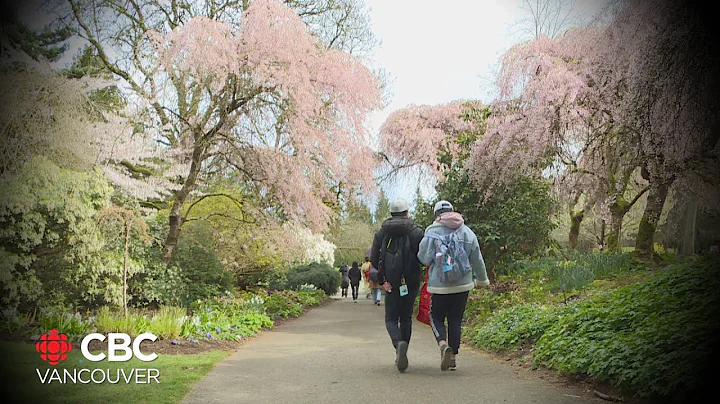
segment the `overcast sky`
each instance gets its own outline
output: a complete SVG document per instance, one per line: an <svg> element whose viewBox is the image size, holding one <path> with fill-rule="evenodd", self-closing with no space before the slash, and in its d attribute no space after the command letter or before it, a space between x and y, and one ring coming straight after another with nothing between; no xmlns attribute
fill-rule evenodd
<svg viewBox="0 0 720 404"><path fill-rule="evenodd" d="M376 134L380 126L391 112L413 104L423 104L434 105L460 99L477 99L489 104L493 98L492 80L500 55L521 39L517 24L524 16L520 0L365 0L370 8L373 31L381 43L374 56L374 64L381 66L390 74L392 101L385 109L374 114L371 119L372 132ZM399 197L411 202L414 198L417 181L409 181L404 184L385 185L385 189L391 199ZM596 0L577 0L575 8L581 21L589 20L600 8L603 2ZM432 193L432 188L425 187L424 192Z"/></svg>

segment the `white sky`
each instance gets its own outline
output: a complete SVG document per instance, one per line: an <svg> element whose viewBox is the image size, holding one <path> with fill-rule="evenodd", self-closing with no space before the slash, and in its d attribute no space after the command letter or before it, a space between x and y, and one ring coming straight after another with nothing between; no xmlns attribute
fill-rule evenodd
<svg viewBox="0 0 720 404"><path fill-rule="evenodd" d="M492 83L500 55L520 40L516 23L524 17L520 0L432 0L365 0L371 10L371 20L374 33L382 41L374 56L374 64L383 67L391 77L391 103L383 110L372 115L370 123L373 133L377 133L379 128L390 113L412 104L423 104L434 105L461 99L476 99L490 104L494 95ZM403 198L410 202L414 200L417 181L411 181L401 185L383 185L390 199ZM601 8L602 2L595 0L577 0L575 8L582 20L588 19ZM426 197L434 192L431 187L427 186L422 189Z"/></svg>

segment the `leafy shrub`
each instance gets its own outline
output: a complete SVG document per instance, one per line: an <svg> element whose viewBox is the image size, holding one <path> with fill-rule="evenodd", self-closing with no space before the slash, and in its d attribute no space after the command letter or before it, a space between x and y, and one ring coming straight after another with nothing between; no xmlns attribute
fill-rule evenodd
<svg viewBox="0 0 720 404"><path fill-rule="evenodd" d="M546 329L556 321L558 308L534 304L526 304L503 309L497 312L481 327L477 331L472 338L474 345L489 350L498 351L518 348L524 342L534 342L544 333Z"/></svg>
<svg viewBox="0 0 720 404"><path fill-rule="evenodd" d="M332 295L336 293L341 283L341 274L329 265L324 263L313 262L307 265L303 265L295 267L289 270L287 276L287 289L298 290L301 285L308 284L314 285L315 287L324 291L328 295Z"/></svg>
<svg viewBox="0 0 720 404"><path fill-rule="evenodd" d="M251 309L253 302L246 306L246 300L242 298L216 298L195 301L191 307L193 315L189 322L192 326L181 329L181 336L196 336L207 339L238 340L243 337L255 335L263 328L273 327L272 319L262 311Z"/></svg>
<svg viewBox="0 0 720 404"><path fill-rule="evenodd" d="M720 287L717 272L720 262L716 259L694 259L661 271L645 281L597 294L585 300L572 303L542 335L535 346L535 361L571 374L585 374L597 379L610 381L613 385L632 389L641 397L665 396L682 400L684 396L700 386L700 381L705 374L710 374L716 334L720 331L717 321L720 316L717 291Z"/></svg>
<svg viewBox="0 0 720 404"><path fill-rule="evenodd" d="M99 333L106 334L112 332L117 332L126 333L133 337L145 332L150 332L151 326L151 320L143 313L138 310L128 310L127 316L121 310L114 311L108 306L102 306L96 313L94 319L95 328Z"/></svg>
<svg viewBox="0 0 720 404"><path fill-rule="evenodd" d="M91 322L88 318L84 319L80 312L72 313L61 307L48 307L40 309L38 317L39 328L35 329L35 334L40 334L47 333L49 330L56 329L61 333L67 334L69 340L79 340L91 331Z"/></svg>
<svg viewBox="0 0 720 404"><path fill-rule="evenodd" d="M314 290L312 291L300 291L297 298L300 303L304 306L316 306L320 304L325 300L326 296L324 291L320 290Z"/></svg>
<svg viewBox="0 0 720 404"><path fill-rule="evenodd" d="M300 316L303 312L303 306L296 298L298 292L288 291L274 291L265 301L265 306L268 314L273 318L281 317L283 318Z"/></svg>
<svg viewBox="0 0 720 404"><path fill-rule="evenodd" d="M183 324L187 318L185 309L171 306L162 306L153 316L150 322L150 331L161 339L169 340L177 338L181 333Z"/></svg>

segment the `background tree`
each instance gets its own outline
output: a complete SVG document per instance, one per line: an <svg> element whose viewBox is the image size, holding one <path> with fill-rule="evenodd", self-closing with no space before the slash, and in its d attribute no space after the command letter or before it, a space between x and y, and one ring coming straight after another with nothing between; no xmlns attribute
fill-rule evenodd
<svg viewBox="0 0 720 404"><path fill-rule="evenodd" d="M554 226L551 217L553 210L553 202L546 184L537 176L513 175L503 188L490 197L484 196L487 189L493 182L492 176L485 179L473 179L467 167L470 156L471 147L483 137L490 110L476 102L457 102L438 106L412 106L405 110L395 111L382 126L381 134L393 139L386 142L387 155L401 162L396 168L403 169L433 161L428 164L439 180L436 186L437 198L427 202L419 195L415 215L421 225L428 226L432 221L432 210L436 200L445 199L451 201L456 210L462 213L467 223L478 236L491 281L495 280L494 268L498 263L534 254L548 246L550 233Z"/></svg>
<svg viewBox="0 0 720 404"><path fill-rule="evenodd" d="M145 242L149 242L149 237L147 231L148 225L135 215L134 211L118 206L112 206L98 211L97 218L98 223L107 232L114 228L115 232L119 234L123 247L122 280L122 301L124 313L127 315L128 267L130 260L130 249L131 239L135 237Z"/></svg>
<svg viewBox="0 0 720 404"><path fill-rule="evenodd" d="M543 36L554 38L561 36L565 31L572 26L577 25L579 18L576 8L576 2L573 0L523 0L520 7L525 16L517 24L517 29L521 35L534 39L538 39Z"/></svg>
<svg viewBox="0 0 720 404"><path fill-rule="evenodd" d="M340 182L371 191L371 168L360 162L370 155L362 122L368 112L379 105L378 83L372 73L355 58L337 48L344 45L357 50L366 36L360 4L348 1L315 3L302 1L288 2L287 6L272 0L210 2L206 3L182 2L163 4L153 1L108 1L101 3L69 0L70 18L63 21L76 29L95 49L100 60L146 108L142 123L153 136L174 152L178 163L187 169L180 175L181 185L172 198L167 238L164 243L164 260L169 263L183 224L183 211L190 195L214 175L235 171L286 215L303 220L311 227L320 228L329 221L330 210L322 201L334 199L330 188ZM345 159L351 149L359 159ZM279 18L284 24L272 24Z"/></svg>
<svg viewBox="0 0 720 404"><path fill-rule="evenodd" d="M704 161L717 159L720 120L715 112L720 104L717 88L720 74L720 55L714 41L718 33L717 25L709 21L706 7L686 1L671 2L658 0L653 2L629 1L620 11L607 32L604 57L612 57L620 71L624 68L623 81L627 102L619 108L618 114L638 138L643 161L642 176L649 182L648 199L636 240L636 256L653 257L653 240L670 187L682 173L702 166Z"/></svg>

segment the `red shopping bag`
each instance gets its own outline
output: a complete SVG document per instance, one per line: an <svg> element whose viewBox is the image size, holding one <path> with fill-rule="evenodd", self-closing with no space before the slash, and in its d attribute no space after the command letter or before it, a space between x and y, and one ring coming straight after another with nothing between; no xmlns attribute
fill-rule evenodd
<svg viewBox="0 0 720 404"><path fill-rule="evenodd" d="M427 289L428 281L428 277L426 273L426 278L422 286L420 293L420 298L418 312L417 317L416 315L417 320L429 325L430 323L430 314L431 294Z"/></svg>

